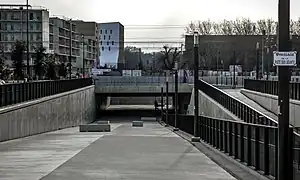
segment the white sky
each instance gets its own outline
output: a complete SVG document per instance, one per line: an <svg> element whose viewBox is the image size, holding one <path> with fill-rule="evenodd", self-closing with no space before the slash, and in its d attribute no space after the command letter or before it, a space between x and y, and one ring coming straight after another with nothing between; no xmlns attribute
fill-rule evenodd
<svg viewBox="0 0 300 180"><path fill-rule="evenodd" d="M210 20L235 19L238 17L248 17L254 20L262 18L266 18L270 17L276 20L277 19L278 5L278 0L146 0L63 0L29 0L29 3L35 6L42 6L48 8L51 15L61 15L75 19L81 19L91 21L103 22L114 21L118 21L125 25L139 25L185 25L191 21L212 19ZM178 37L179 40L181 35L184 31L184 29L177 28L175 29L153 30L148 29L140 30L133 29L125 31L125 38L159 37L157 38ZM299 9L300 5L300 0L291 0L291 19L297 19L300 17L300 13ZM26 3L26 0L0 0L1 5L6 3L10 4L17 3L21 4Z"/></svg>

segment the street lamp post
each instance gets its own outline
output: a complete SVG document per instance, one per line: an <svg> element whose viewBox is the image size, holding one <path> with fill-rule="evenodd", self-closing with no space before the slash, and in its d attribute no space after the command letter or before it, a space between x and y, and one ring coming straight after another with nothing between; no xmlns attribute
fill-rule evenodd
<svg viewBox="0 0 300 180"><path fill-rule="evenodd" d="M199 142L200 140L200 138L198 136L198 127L197 125L199 113L199 103L198 98L199 100L198 87L198 81L199 75L198 77L199 56L198 52L199 40L198 32L195 32L194 35L194 137L191 138L192 142Z"/></svg>
<svg viewBox="0 0 300 180"><path fill-rule="evenodd" d="M269 68L270 63L269 61L270 59L269 58L270 54L269 56L270 50L269 46L268 48L267 46L267 53L266 57L267 63L267 73L266 80L269 80L270 66Z"/></svg>
<svg viewBox="0 0 300 180"><path fill-rule="evenodd" d="M259 78L259 67L260 63L259 58L259 46L260 46L259 42L257 42L256 47L256 80L260 79Z"/></svg>
<svg viewBox="0 0 300 180"><path fill-rule="evenodd" d="M169 104L168 92L169 88L168 90L169 85L168 80L168 76L166 73L166 124L169 124L168 120L168 116Z"/></svg>
<svg viewBox="0 0 300 180"><path fill-rule="evenodd" d="M163 121L163 85L161 85L161 121Z"/></svg>
<svg viewBox="0 0 300 180"><path fill-rule="evenodd" d="M279 107L278 112L278 180L288 180L293 179L293 171L292 150L291 146L292 144L292 140L291 133L289 133L289 88L290 74L288 66L279 66L278 69L279 72L278 77L279 88L278 103ZM291 51L290 35L290 0L279 0L278 9L278 43L279 41L278 51L282 52L286 52Z"/></svg>
<svg viewBox="0 0 300 180"><path fill-rule="evenodd" d="M30 51L29 46L29 0L26 0L26 26L27 26L26 30L26 34L27 44L26 42L27 48L26 46L27 52L27 75L30 80L30 71L29 56L29 49Z"/></svg>
<svg viewBox="0 0 300 180"><path fill-rule="evenodd" d="M175 125L173 131L178 131L178 126L177 128L178 122L178 63L176 60L174 69L175 71Z"/></svg>
<svg viewBox="0 0 300 180"><path fill-rule="evenodd" d="M84 40L84 36L82 33L82 57L83 55L82 64L83 62L82 67L82 73L84 79L85 76L85 45Z"/></svg>

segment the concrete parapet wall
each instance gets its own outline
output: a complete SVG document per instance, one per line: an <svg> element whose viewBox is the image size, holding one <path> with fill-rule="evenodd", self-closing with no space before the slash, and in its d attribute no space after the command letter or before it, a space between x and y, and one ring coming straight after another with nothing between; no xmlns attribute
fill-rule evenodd
<svg viewBox="0 0 300 180"><path fill-rule="evenodd" d="M272 112L277 115L278 113L278 96L262 93L254 91L246 90L247 89L242 89L241 92L243 94L249 98L250 99L254 101L264 108L271 112ZM300 101L290 99L290 124L295 127L299 128L300 126L300 118L299 120L300 114Z"/></svg>
<svg viewBox="0 0 300 180"><path fill-rule="evenodd" d="M104 86L100 84L96 84L95 91L95 93L160 93L161 91L161 86L159 85L153 84L155 85L128 85L118 86L120 85L113 86L115 85ZM193 85L185 84L179 84L178 87L178 92L181 93L189 93L192 91ZM169 89L169 91L170 93L175 92L175 89L173 85L171 86L170 84ZM163 87L165 92L165 84Z"/></svg>
<svg viewBox="0 0 300 180"><path fill-rule="evenodd" d="M222 119L237 120L239 121L240 119L233 114L221 105L211 98L201 91L199 91L199 115L203 115L205 116L218 118ZM194 115L194 88L191 97L190 103L189 105L187 114L192 115Z"/></svg>
<svg viewBox="0 0 300 180"><path fill-rule="evenodd" d="M56 130L80 125L81 124L94 121L95 117L95 97L94 86L91 86L83 88L59 94L42 98L35 100L6 107L0 109L0 141L4 141L23 137L37 134Z"/></svg>

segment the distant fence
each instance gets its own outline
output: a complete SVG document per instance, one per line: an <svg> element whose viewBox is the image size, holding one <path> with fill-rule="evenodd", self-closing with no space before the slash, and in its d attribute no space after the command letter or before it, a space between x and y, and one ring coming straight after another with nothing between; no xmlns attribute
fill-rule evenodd
<svg viewBox="0 0 300 180"><path fill-rule="evenodd" d="M245 79L244 88L249 90L256 91L263 93L274 95L278 95L278 81L277 81L257 80ZM292 82L290 83L290 87L286 87L290 89L290 97L291 99L300 100L300 83L296 83Z"/></svg>
<svg viewBox="0 0 300 180"><path fill-rule="evenodd" d="M198 132L197 136L210 145L224 153L234 158L240 162L250 167L254 167L255 170L262 173L266 176L277 177L278 147L277 139L278 135L278 128L273 126L269 126L238 121L234 121L209 117L199 115L197 123ZM299 135L295 133L292 135L293 131L291 128L289 132L292 136L292 149L290 149L293 154L293 163L286 165L293 170L293 180L297 180L300 179L300 139ZM194 116L188 115L178 115L178 119L177 128L189 134L193 134L194 124ZM168 114L168 125L175 126L174 114ZM164 112L163 121L166 122L166 115Z"/></svg>
<svg viewBox="0 0 300 180"><path fill-rule="evenodd" d="M92 83L93 83L91 78L83 78L79 79L62 80L50 81L40 81L21 83L16 83L10 84L0 85L0 107L11 105L28 101L48 96L69 91L81 88L92 85Z"/></svg>

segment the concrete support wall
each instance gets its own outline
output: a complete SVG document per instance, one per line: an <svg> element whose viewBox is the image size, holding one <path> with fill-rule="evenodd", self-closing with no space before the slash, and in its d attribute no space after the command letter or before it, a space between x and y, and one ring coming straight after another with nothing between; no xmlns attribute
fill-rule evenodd
<svg viewBox="0 0 300 180"><path fill-rule="evenodd" d="M263 107L269 111L272 112L277 115L278 113L278 96L262 93L254 91L246 90L247 89L242 89L241 92L243 94ZM298 128L300 127L300 121L299 116L300 118L300 101L292 100L290 100L290 124Z"/></svg>
<svg viewBox="0 0 300 180"><path fill-rule="evenodd" d="M205 116L219 118L224 119L235 120L239 120L237 121L241 120L233 114L221 105L215 101L211 98L201 91L199 91L199 112L200 114L198 115L203 115ZM192 115L194 115L194 89L193 89L187 114Z"/></svg>
<svg viewBox="0 0 300 180"><path fill-rule="evenodd" d="M27 102L18 104L0 109L0 141L4 141L23 137L37 134L56 130L71 127L77 126L81 124L89 122L94 121L95 117L95 97L94 86L90 86L84 88L59 94L47 97L41 98L37 100Z"/></svg>

